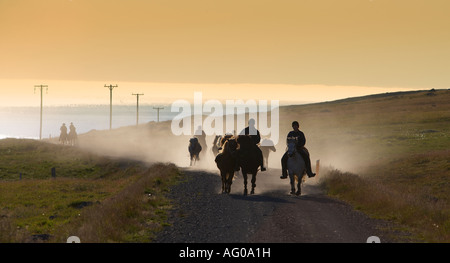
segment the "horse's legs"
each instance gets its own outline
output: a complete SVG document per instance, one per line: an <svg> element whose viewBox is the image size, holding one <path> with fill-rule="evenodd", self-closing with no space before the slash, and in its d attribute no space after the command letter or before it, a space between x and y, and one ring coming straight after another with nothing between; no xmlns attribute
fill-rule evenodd
<svg viewBox="0 0 450 263"><path fill-rule="evenodd" d="M298 196L302 195L301 194L301 187L303 176L302 174L302 176L298 176L297 191L295 194Z"/></svg>
<svg viewBox="0 0 450 263"><path fill-rule="evenodd" d="M248 179L246 171L242 171L243 176L244 180L244 195L245 197L248 193L247 186L247 177Z"/></svg>
<svg viewBox="0 0 450 263"><path fill-rule="evenodd" d="M295 175L293 174L289 174L291 189L290 195L291 193L292 195L295 194Z"/></svg>
<svg viewBox="0 0 450 263"><path fill-rule="evenodd" d="M230 172L227 179L226 192L229 194L231 191L231 187L234 175L234 171L232 172Z"/></svg>
<svg viewBox="0 0 450 263"><path fill-rule="evenodd" d="M226 181L226 172L221 171L222 187L222 194L225 193Z"/></svg>
<svg viewBox="0 0 450 263"><path fill-rule="evenodd" d="M252 182L251 180L252 184L252 188L251 193L253 195L255 193L256 181L256 175L258 174L254 173L252 175Z"/></svg>

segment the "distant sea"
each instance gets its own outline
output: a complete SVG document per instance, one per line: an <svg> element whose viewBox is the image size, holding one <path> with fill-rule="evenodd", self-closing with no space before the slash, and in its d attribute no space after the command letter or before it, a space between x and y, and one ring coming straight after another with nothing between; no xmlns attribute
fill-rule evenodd
<svg viewBox="0 0 450 263"><path fill-rule="evenodd" d="M110 109L109 105L85 105L81 106L65 106L43 107L43 127L42 138L59 137L61 127L64 122L68 128L71 122L75 125L78 134L85 133L94 130L105 130L109 129L110 121ZM40 131L40 107L0 107L0 139L9 138L25 138L38 139ZM125 126L136 125L136 106L121 105L113 106L113 116L112 127L117 128ZM157 120L157 111L150 105L141 105L139 108L139 124L143 124ZM172 120L178 113L172 113L170 105L166 105L160 112L160 121Z"/></svg>

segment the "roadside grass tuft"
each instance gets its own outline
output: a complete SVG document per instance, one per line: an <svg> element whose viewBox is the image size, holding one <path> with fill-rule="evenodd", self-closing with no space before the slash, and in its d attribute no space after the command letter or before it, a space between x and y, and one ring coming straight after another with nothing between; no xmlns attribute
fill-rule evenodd
<svg viewBox="0 0 450 263"><path fill-rule="evenodd" d="M328 195L348 202L358 209L372 217L392 221L405 230L413 234L413 240L419 240L423 242L450 242L450 198L448 194L450 190L449 172L445 169L450 159L450 151L442 151L425 154L409 156L392 162L389 166L379 169L372 174L358 175L339 171L335 169L325 172L321 180L321 185ZM393 235L392 240L397 239ZM414 164L420 163L419 167Z"/></svg>

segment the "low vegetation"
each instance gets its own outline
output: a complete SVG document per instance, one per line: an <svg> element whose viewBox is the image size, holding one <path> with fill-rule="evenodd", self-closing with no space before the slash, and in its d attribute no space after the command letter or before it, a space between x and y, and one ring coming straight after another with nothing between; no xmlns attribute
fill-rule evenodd
<svg viewBox="0 0 450 263"><path fill-rule="evenodd" d="M329 195L349 202L356 208L373 217L388 220L396 224L399 230L411 233L410 240L426 242L450 242L450 98L450 90L441 90L379 96L362 99L345 101L346 106L340 104L341 115L335 121L345 123L352 136L344 136L341 140L346 140L350 148L356 149L354 162L362 165L350 173L336 168L324 173L321 184ZM371 113L365 109L379 109ZM342 120L351 115L353 119ZM390 237L395 240L396 236Z"/></svg>
<svg viewBox="0 0 450 263"><path fill-rule="evenodd" d="M168 186L176 182L180 175L179 171L174 165L164 164L155 164L149 167L141 162L105 158L87 153L79 149L30 140L5 139L0 141L1 172L0 187L0 242L64 242L70 236L78 236L84 242L149 242L155 231L165 224L166 212L171 203L164 196L164 192L168 190ZM52 178L50 170L56 168L56 178Z"/></svg>
<svg viewBox="0 0 450 263"><path fill-rule="evenodd" d="M450 204L448 194L450 187L448 177L441 175L442 170L429 167L435 172L431 174L423 174L417 177L417 181L411 179L409 174L400 174L388 179L384 176L378 177L366 177L334 169L327 171L321 185L329 195L348 202L356 208L374 218L386 220L394 223L392 228L387 232L394 233L389 238L394 241L429 242L450 242ZM397 169L394 165L391 169ZM406 168L403 172L409 172Z"/></svg>
<svg viewBox="0 0 450 263"><path fill-rule="evenodd" d="M74 224L70 224L64 227L58 235L59 239L54 240L63 242L68 236L77 236L84 242L94 243L117 242L150 242L155 233L166 224L167 216L167 212L171 207L170 201L164 195L168 190L168 186L177 182L180 174L178 169L173 165L157 164L152 166L146 171L137 176L136 180L112 197L107 199L95 206L86 208Z"/></svg>
<svg viewBox="0 0 450 263"><path fill-rule="evenodd" d="M331 164L337 167L321 172L321 183L327 194L351 203L355 208L373 217L392 221L396 227L393 232L409 232L409 236L402 236L401 240L429 242L450 242L450 135L450 90L423 91L383 94L324 103L284 107L280 109L280 134L288 134L292 120L298 120L308 139L307 146L312 155L312 160L321 159L322 163ZM164 196L169 186L180 180L180 172L173 164L155 164L150 166L142 162L100 156L76 147L68 147L32 140L0 139L0 242L63 242L70 236L79 236L83 242L149 242L157 230L165 224L166 212L172 204ZM173 159L180 154L178 142L174 147L167 147L167 141L152 132L151 146L156 159L163 156L161 149L165 149L164 156ZM131 153L138 155L148 151L147 147L139 148L131 138L120 146L113 156L123 156ZM285 148L281 138L277 149ZM52 178L52 168L56 173L56 178ZM105 153L104 148L94 151ZM136 147L130 147L133 142Z"/></svg>

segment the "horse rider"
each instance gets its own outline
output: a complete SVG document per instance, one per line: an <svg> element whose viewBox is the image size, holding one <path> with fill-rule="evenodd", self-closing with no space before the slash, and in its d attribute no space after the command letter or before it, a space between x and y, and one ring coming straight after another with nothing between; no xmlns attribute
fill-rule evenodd
<svg viewBox="0 0 450 263"><path fill-rule="evenodd" d="M264 167L263 156L261 149L258 146L261 140L260 132L255 128L255 121L253 118L248 121L249 126L242 130L240 134L238 135L249 135L253 141L255 147L254 147L257 153L258 157L258 163L259 163L261 167L261 171L266 171L266 168ZM237 166L235 170L239 172L239 164L238 159L236 166Z"/></svg>
<svg viewBox="0 0 450 263"><path fill-rule="evenodd" d="M69 128L70 132L69 130L68 139L72 142L70 143L75 143L77 140L77 135L76 128L72 122L71 121Z"/></svg>
<svg viewBox="0 0 450 263"><path fill-rule="evenodd" d="M67 136L68 136L67 132L67 128L65 123L63 123L60 129L61 133L60 134L60 138L59 140L63 143L67 140Z"/></svg>
<svg viewBox="0 0 450 263"><path fill-rule="evenodd" d="M297 152L301 155L305 162L306 168L306 170L308 177L313 177L317 174L313 173L312 173L310 157L308 152L306 148L305 147L306 142L306 138L303 132L299 130L299 124L296 120L292 124L292 126L294 130L288 133L287 137L287 141L292 140L292 139L296 140L297 148ZM288 176L287 168L288 154L286 150L286 152L281 159L282 169L282 174L281 179L286 179Z"/></svg>
<svg viewBox="0 0 450 263"><path fill-rule="evenodd" d="M70 131L69 134L77 135L76 134L76 129L73 123L71 121L70 128L69 126Z"/></svg>

